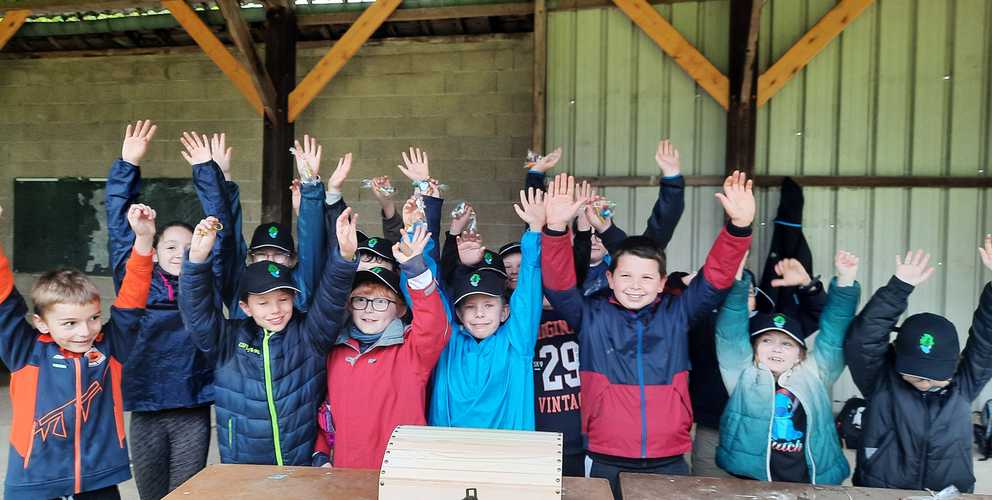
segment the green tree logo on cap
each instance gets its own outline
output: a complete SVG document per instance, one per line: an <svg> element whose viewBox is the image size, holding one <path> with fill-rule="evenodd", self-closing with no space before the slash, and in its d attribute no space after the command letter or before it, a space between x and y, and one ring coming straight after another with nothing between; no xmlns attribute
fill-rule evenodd
<svg viewBox="0 0 992 500"><path fill-rule="evenodd" d="M383 272L383 268L381 267L373 267L371 270L372 272L376 274L380 274Z"/></svg>
<svg viewBox="0 0 992 500"><path fill-rule="evenodd" d="M778 328L782 328L786 324L786 320L785 316L781 314L776 314L772 319L774 325Z"/></svg>
<svg viewBox="0 0 992 500"><path fill-rule="evenodd" d="M375 246L378 242L377 238L370 238L367 243L370 248L374 248Z"/></svg>
<svg viewBox="0 0 992 500"><path fill-rule="evenodd" d="M493 261L493 256L490 252L486 252L484 256L485 263L488 265L491 265Z"/></svg>
<svg viewBox="0 0 992 500"><path fill-rule="evenodd" d="M928 354L931 352L932 348L935 344L935 340L933 336L928 332L924 332L919 340L919 344L920 348L923 353Z"/></svg>
<svg viewBox="0 0 992 500"><path fill-rule="evenodd" d="M479 287L478 286L481 280L481 276L477 273L473 273L475 274L472 274L469 281L471 286L475 287Z"/></svg>
<svg viewBox="0 0 992 500"><path fill-rule="evenodd" d="M277 226L271 226L268 230L268 234L271 238L275 238L279 235L279 231Z"/></svg>
<svg viewBox="0 0 992 500"><path fill-rule="evenodd" d="M269 264L267 269L270 274L274 277L277 278L280 276L281 272L278 267L274 264Z"/></svg>

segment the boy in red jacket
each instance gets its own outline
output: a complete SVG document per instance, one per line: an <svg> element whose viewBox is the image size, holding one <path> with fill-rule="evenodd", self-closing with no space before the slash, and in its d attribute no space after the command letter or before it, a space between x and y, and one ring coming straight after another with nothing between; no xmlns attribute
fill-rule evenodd
<svg viewBox="0 0 992 500"><path fill-rule="evenodd" d="M124 428L121 372L135 339L133 330L141 318L148 298L152 274L152 245L155 232L155 211L146 206L135 204L128 209L127 218L135 234L135 240L118 296L110 310L110 320L103 324L99 292L91 281L79 271L67 269L54 270L40 276L32 289L34 329L26 318L27 304L14 287L14 277L6 257L0 249L0 358L11 371L10 393L13 407L9 457L3 497L11 500L62 497L91 500L120 499L117 484L131 478Z"/></svg>
<svg viewBox="0 0 992 500"><path fill-rule="evenodd" d="M716 307L728 292L751 241L751 225L756 209L751 183L740 172L726 178L722 193L716 194L730 220L711 249L703 269L680 296L661 295L666 276L664 252L649 238L638 236L625 239L614 253L607 276L612 296L583 296L576 286L572 246L568 231L572 203L572 186L561 186L558 178L548 191L546 214L547 224L542 242L542 258L546 295L554 308L579 334L582 427L588 438L587 451L593 462L590 476L609 479L615 498L620 498L619 472L688 474L688 467L681 455L691 450L690 429L693 421L688 391L688 329L691 321Z"/></svg>
<svg viewBox="0 0 992 500"><path fill-rule="evenodd" d="M401 294L400 276L387 268L377 267L356 272L352 292L346 296L350 317L327 360L328 391L327 402L320 415L320 430L315 447L313 465L327 465L331 459L335 467L379 469L389 437L397 425L426 425L425 412L426 386L432 371L449 337L450 328L435 278L423 259L423 253L431 237L425 226L420 226L393 247L393 255L407 278L407 288L412 302L413 323L405 326L401 320L408 310ZM347 264L357 271L358 262Z"/></svg>

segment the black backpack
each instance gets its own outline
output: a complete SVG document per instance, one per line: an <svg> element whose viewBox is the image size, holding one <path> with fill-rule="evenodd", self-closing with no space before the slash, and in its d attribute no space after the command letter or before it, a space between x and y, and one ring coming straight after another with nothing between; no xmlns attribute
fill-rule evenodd
<svg viewBox="0 0 992 500"><path fill-rule="evenodd" d="M867 401L861 398L853 397L846 401L840 412L836 418L836 426L838 434L847 449L857 449L861 447L863 431L863 421L864 413L867 409Z"/></svg>
<svg viewBox="0 0 992 500"><path fill-rule="evenodd" d="M980 461L988 460L992 454L992 399L988 399L985 403L982 410L979 424L974 424L974 432L975 442L977 446L982 453L983 457Z"/></svg>

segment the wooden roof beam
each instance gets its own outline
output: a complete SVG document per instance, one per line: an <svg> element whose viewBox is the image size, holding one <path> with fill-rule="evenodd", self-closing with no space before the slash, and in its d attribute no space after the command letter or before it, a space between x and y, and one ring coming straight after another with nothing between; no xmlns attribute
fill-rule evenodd
<svg viewBox="0 0 992 500"><path fill-rule="evenodd" d="M223 44L190 6L183 0L162 0L162 5L167 8L209 58L213 61L249 102L260 115L264 113L264 107L260 96L253 83L251 74L244 66Z"/></svg>
<svg viewBox="0 0 992 500"><path fill-rule="evenodd" d="M276 92L274 84L259 55L247 24L241 13L241 7L238 0L216 0L227 23L228 31L242 55L248 67L256 92L260 96L265 114L272 122L276 122Z"/></svg>
<svg viewBox="0 0 992 500"><path fill-rule="evenodd" d="M32 12L27 9L14 10L6 11L2 20L0 20L0 51L6 44L21 27Z"/></svg>
<svg viewBox="0 0 992 500"><path fill-rule="evenodd" d="M729 80L687 40L646 0L612 0L616 5L637 25L667 54L727 111L729 104Z"/></svg>
<svg viewBox="0 0 992 500"><path fill-rule="evenodd" d="M293 123L302 112L333 78L337 73L364 44L373 33L379 28L398 6L402 0L376 0L373 4L363 11L361 15L347 31L332 47L290 94L288 120Z"/></svg>
<svg viewBox="0 0 992 500"><path fill-rule="evenodd" d="M758 106L762 106L782 88L838 35L866 9L872 4L875 0L841 0L829 11L798 41L777 61L759 77L758 86Z"/></svg>

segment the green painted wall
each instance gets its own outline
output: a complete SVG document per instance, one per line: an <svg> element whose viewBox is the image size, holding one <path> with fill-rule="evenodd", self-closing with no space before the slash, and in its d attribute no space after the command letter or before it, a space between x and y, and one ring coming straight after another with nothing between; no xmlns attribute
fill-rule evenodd
<svg viewBox="0 0 992 500"><path fill-rule="evenodd" d="M758 112L756 172L779 175L984 175L990 170L992 73L992 2L981 0L878 0ZM725 156L725 115L718 105L618 9L607 8L552 13L549 20L548 147L564 146L564 167L580 175L655 175L654 147L661 137L671 137L681 150L686 175L721 174ZM863 300L888 280L894 269L894 255L911 247L932 251L939 273L914 293L908 312L932 311L949 316L964 340L981 287L992 275L980 265L976 249L981 234L992 231L992 191L979 189L807 188L804 228L814 254L814 273L830 276L834 251L845 248L862 256ZM769 0L763 8L758 62L762 71L789 49L835 2L831 0ZM671 269L698 269L723 219L712 187L688 188L686 213L667 252ZM727 72L729 2L722 0L655 7L722 72ZM641 231L657 194L656 188L607 188L607 195L619 203L617 222L624 228ZM778 197L777 188L759 192L759 212L750 267L757 270L767 254ZM835 388L835 399L841 400L856 392L846 375Z"/></svg>

